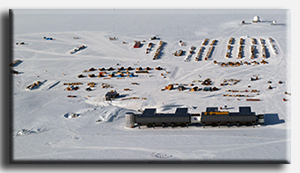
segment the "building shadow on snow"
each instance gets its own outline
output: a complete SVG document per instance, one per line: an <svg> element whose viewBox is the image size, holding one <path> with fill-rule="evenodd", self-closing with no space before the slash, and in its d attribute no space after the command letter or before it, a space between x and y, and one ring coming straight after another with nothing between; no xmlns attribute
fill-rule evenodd
<svg viewBox="0 0 300 173"><path fill-rule="evenodd" d="M172 104L170 105L165 105L161 107L162 109L162 111L172 110L170 109L180 107L184 106L182 105L178 105Z"/></svg>
<svg viewBox="0 0 300 173"><path fill-rule="evenodd" d="M265 114L265 122L264 124L265 126L272 125L280 124L285 123L285 120L281 119L279 119L279 117L277 113L268 113L270 114Z"/></svg>
<svg viewBox="0 0 300 173"><path fill-rule="evenodd" d="M124 98L130 95L128 94L123 94L121 95L120 95L116 98Z"/></svg>

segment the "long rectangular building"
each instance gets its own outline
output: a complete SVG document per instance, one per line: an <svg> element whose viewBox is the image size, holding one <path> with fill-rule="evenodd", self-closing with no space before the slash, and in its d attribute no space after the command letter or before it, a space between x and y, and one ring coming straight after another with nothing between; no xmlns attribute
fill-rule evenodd
<svg viewBox="0 0 300 173"><path fill-rule="evenodd" d="M156 113L156 109L148 108L147 110L146 108L142 114L137 114L135 118L135 122L139 125L163 125L161 126L168 125L174 125L189 124L190 120L190 115L188 112L188 108L177 108L176 112L174 113L166 113L168 114L162 113Z"/></svg>
<svg viewBox="0 0 300 173"><path fill-rule="evenodd" d="M201 119L201 123L204 125L219 124L217 125L226 124L237 124L238 126L241 124L248 124L250 123L255 124L256 122L256 116L255 112L251 112L251 107L239 107L239 112L230 112L226 111L220 112L217 107L208 107L206 110L206 112L202 112Z"/></svg>
<svg viewBox="0 0 300 173"><path fill-rule="evenodd" d="M212 124L222 125L224 124L228 126L235 124L238 126L242 124L250 124L255 125L257 122L263 124L264 122L264 116L258 116L253 112L251 111L251 107L247 106L239 107L239 112L219 111L217 107L207 107L205 112L199 113L188 113L188 108L177 108L175 113L157 113L155 108L147 108L140 114L136 114L129 112L125 114L126 122L126 127L133 127L137 124L140 128L141 125L153 126L151 127L160 126L164 127L171 125L172 127L177 126L187 126L191 124L196 124L200 123L204 128L206 124L207 125L214 125Z"/></svg>

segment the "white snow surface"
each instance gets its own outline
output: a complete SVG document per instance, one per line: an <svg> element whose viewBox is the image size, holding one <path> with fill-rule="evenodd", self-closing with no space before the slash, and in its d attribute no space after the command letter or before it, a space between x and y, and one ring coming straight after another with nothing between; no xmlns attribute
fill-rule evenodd
<svg viewBox="0 0 300 173"><path fill-rule="evenodd" d="M289 14L287 10L13 10L13 60L21 59L23 61L13 69L23 73L13 76L13 160L18 161L52 161L65 160L120 161L223 161L229 160L246 161L290 161L290 149L291 97L283 92L291 92L289 41ZM201 113L209 106L222 107L228 105L229 111L238 111L238 106L251 106L253 112L265 114L267 124L260 126L222 127L197 126L170 128L125 128L125 113L129 111L138 112L138 109L157 108L157 112L174 112L177 107L188 107L190 113ZM120 67L164 67L162 71L150 70L150 74L140 74L132 78L117 79L89 78L76 78L80 74L99 74L99 68ZM258 42L256 46L258 63L262 60L260 38L265 39L267 49L269 53L268 64L252 65L244 65L237 67L222 67L212 62L245 61L251 62L250 56L251 38L256 38ZM169 84L191 84L193 80L203 80L209 77L220 91L209 92L199 91L194 92L173 90L160 91ZM194 58L205 38L209 38L209 43L214 39L218 40L209 60L203 61L210 46L205 46L201 61L195 62ZM246 101L246 97L223 97L223 94L239 94L226 92L226 90L245 90L257 89L261 94L247 93L262 101L254 102ZM120 98L110 101L103 101L104 94L112 89L118 91L124 98L139 97L139 99L124 100ZM184 62L185 55L176 57L171 54L180 48L187 52L191 46L196 46L190 62ZM228 42L231 37L235 38L231 58L225 58ZM77 91L66 91L66 82L82 82ZM237 59L240 37L245 39L243 59ZM158 60L152 60L159 41L165 42ZM224 79L242 79L237 85L219 86ZM44 81L40 87L28 91L25 87L37 81ZM85 90L88 82L96 82L94 90L89 92ZM146 40L140 48L133 49L134 40L141 41ZM73 48L86 44L86 49L70 54ZM274 54L268 38L272 38L279 54ZM144 53L149 42L155 43L148 55ZM261 22L253 24L252 20L255 15L259 15ZM102 89L101 83L109 83L114 88ZM178 46L178 40L183 40L187 46ZM260 80L250 81L252 75L257 75ZM83 73L92 67L98 71ZM27 44L19 46L14 43L23 41ZM44 40L43 36L55 38L55 40ZM153 35L157 36L160 40L150 40ZM193 84L203 89L199 81ZM277 20L277 25L270 25L273 20ZM111 42L108 37L117 37ZM66 95L77 95L71 99ZM71 114L79 115L70 119ZM242 26L241 21L245 20L246 24ZM131 85L134 81L140 85ZM274 89L268 90L270 84ZM123 91L128 87L131 91ZM283 81L282 85L277 83Z"/></svg>

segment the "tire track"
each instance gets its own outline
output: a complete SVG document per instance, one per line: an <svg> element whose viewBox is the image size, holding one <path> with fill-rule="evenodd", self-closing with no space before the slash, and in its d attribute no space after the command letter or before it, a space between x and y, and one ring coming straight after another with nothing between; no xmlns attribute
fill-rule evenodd
<svg viewBox="0 0 300 173"><path fill-rule="evenodd" d="M174 79L175 76L179 68L177 65L173 70L171 74L170 79Z"/></svg>

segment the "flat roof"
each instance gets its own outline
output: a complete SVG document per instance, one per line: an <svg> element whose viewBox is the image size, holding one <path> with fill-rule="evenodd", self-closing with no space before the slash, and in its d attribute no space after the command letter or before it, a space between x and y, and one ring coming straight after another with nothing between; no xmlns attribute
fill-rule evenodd
<svg viewBox="0 0 300 173"><path fill-rule="evenodd" d="M156 113L156 108L146 108L140 116L145 116L143 117L147 116L147 117L151 116L155 117L159 116L161 117L165 116L166 117L173 116L177 117L184 116L189 116L188 109L189 108L177 108L175 113Z"/></svg>
<svg viewBox="0 0 300 173"><path fill-rule="evenodd" d="M206 110L206 112L218 112L218 107L207 107Z"/></svg>
<svg viewBox="0 0 300 173"><path fill-rule="evenodd" d="M188 114L188 108L177 108L175 114Z"/></svg>
<svg viewBox="0 0 300 173"><path fill-rule="evenodd" d="M239 107L239 112L242 113L251 113L251 107L247 106L245 107Z"/></svg>
<svg viewBox="0 0 300 173"><path fill-rule="evenodd" d="M143 111L142 116L154 116L154 115L156 112L156 108L147 108Z"/></svg>

